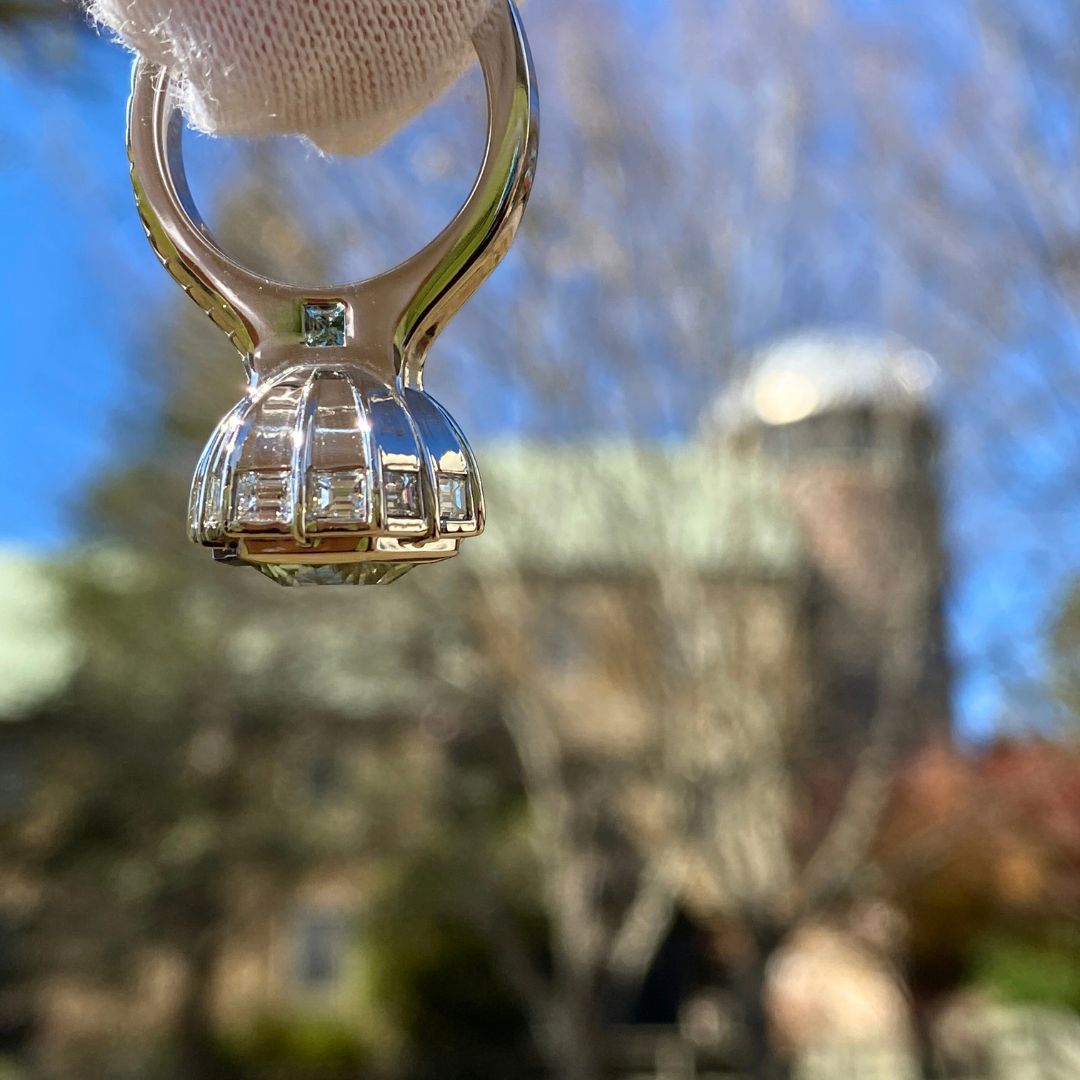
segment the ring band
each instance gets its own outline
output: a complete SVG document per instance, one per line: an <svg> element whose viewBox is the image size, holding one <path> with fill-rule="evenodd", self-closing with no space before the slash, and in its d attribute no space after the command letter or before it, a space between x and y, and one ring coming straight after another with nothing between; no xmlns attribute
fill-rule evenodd
<svg viewBox="0 0 1080 1080"><path fill-rule="evenodd" d="M300 337L302 303L343 301L358 313L345 346L353 356L386 375L400 374L406 385L420 385L426 352L439 331L501 260L513 239L531 188L538 141L538 110L535 75L526 37L512 0L503 0L472 39L487 83L488 135L483 163L474 186L458 214L430 244L399 265L375 277L343 285L308 288L278 282L243 267L217 245L191 200L184 172L180 142L181 122L167 70L141 59L135 63L128 118L128 152L138 208L151 243L165 267L229 338L259 377L274 371Z"/></svg>

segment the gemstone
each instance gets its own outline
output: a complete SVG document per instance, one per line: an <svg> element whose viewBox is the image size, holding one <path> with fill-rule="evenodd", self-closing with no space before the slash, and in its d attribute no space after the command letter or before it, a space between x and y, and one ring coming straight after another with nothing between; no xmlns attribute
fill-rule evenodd
<svg viewBox="0 0 1080 1080"><path fill-rule="evenodd" d="M252 564L265 576L285 586L311 586L349 584L354 585L372 585L392 582L410 571L416 564L411 562L371 561L365 562L310 565L294 564L283 565L271 564Z"/></svg>
<svg viewBox="0 0 1080 1080"><path fill-rule="evenodd" d="M438 480L440 516L443 520L457 522L468 520L470 516L467 489L467 481L466 477L455 475L440 474Z"/></svg>
<svg viewBox="0 0 1080 1080"><path fill-rule="evenodd" d="M249 470L240 474L236 481L234 503L234 519L240 526L276 526L287 525L291 519L290 472L286 469Z"/></svg>
<svg viewBox="0 0 1080 1080"><path fill-rule="evenodd" d="M329 302L305 302L302 306L302 332L305 345L313 347L340 347L345 345L347 312L346 304L338 301Z"/></svg>
<svg viewBox="0 0 1080 1080"><path fill-rule="evenodd" d="M417 472L392 469L383 469L383 479L386 513L388 517L401 518L419 518L421 514L421 498L419 474Z"/></svg>
<svg viewBox="0 0 1080 1080"><path fill-rule="evenodd" d="M309 473L308 486L308 514L318 522L359 525L367 522L366 476L362 469L313 470Z"/></svg>

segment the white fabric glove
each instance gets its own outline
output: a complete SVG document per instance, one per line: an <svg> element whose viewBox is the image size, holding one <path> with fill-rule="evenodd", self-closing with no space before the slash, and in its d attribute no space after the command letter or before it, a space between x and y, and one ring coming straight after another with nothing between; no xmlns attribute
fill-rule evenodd
<svg viewBox="0 0 1080 1080"><path fill-rule="evenodd" d="M359 154L378 146L419 110L439 96L473 60L472 33L492 7L493 0L90 0L92 14L147 58L169 67L180 88L182 104L190 125L205 132L249 136L288 133L304 134L327 152Z"/></svg>

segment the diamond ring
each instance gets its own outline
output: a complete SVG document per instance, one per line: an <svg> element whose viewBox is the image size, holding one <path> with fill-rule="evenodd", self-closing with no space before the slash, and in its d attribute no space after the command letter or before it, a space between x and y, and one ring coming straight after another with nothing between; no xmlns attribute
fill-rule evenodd
<svg viewBox="0 0 1080 1080"><path fill-rule="evenodd" d="M283 584L374 583L393 580L418 564L453 557L463 539L481 533L484 523L483 491L474 457L456 422L423 388L424 361L437 334L502 258L514 237L531 189L536 157L538 124L535 76L524 31L512 0L504 0L473 37L487 86L488 136L484 160L474 187L458 214L429 245L393 269L367 280L325 288L307 288L273 281L238 264L218 246L189 198L180 148L181 123L167 71L141 59L135 64L128 120L128 149L136 201L148 238L165 268L238 348L248 375L247 393L215 429L196 468L189 509L189 535L221 561L252 566Z"/></svg>

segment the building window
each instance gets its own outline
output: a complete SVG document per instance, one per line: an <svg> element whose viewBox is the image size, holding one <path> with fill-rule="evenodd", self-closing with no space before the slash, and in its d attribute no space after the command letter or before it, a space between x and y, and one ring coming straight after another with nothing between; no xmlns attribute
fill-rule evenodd
<svg viewBox="0 0 1080 1080"><path fill-rule="evenodd" d="M0 746L0 819L9 819L24 811L32 793L32 780L29 757L23 748L15 745Z"/></svg>
<svg viewBox="0 0 1080 1080"><path fill-rule="evenodd" d="M329 990L341 984L349 942L349 920L343 912L323 910L304 910L296 917L293 935L293 965L295 985L305 990Z"/></svg>
<svg viewBox="0 0 1080 1080"><path fill-rule="evenodd" d="M346 787L346 775L339 756L339 751L321 751L308 761L306 776L306 786L309 799L316 804L323 805L336 801L344 794Z"/></svg>
<svg viewBox="0 0 1080 1080"><path fill-rule="evenodd" d="M563 597L551 596L543 601L534 624L535 645L538 658L542 666L551 671L567 674L579 671L583 666L586 645L582 626L576 613Z"/></svg>

